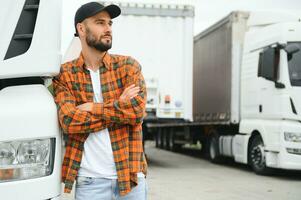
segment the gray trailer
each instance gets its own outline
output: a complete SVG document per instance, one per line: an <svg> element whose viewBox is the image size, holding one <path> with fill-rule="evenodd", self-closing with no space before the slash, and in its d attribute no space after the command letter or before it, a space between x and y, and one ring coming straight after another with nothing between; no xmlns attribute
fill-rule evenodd
<svg viewBox="0 0 301 200"><path fill-rule="evenodd" d="M205 31L194 37L193 84L193 120L196 122L200 122L208 124L237 124L239 121L239 93L240 69L244 38L247 27L247 21L249 14L245 12L234 12L229 15Z"/></svg>
<svg viewBox="0 0 301 200"><path fill-rule="evenodd" d="M233 12L224 18L204 31L194 37L193 56L193 77L190 78L193 80L193 111L193 121L171 122L146 124L148 127L155 132L155 139L157 147L166 149L177 150L184 144L201 142L202 146L202 151L209 154L210 150L210 144L211 138L217 138L217 129L223 129L224 134L238 132L239 114L239 91L240 87L239 78L240 69L244 38L247 27L247 21L249 16L249 12ZM232 150L226 150L227 152Z"/></svg>

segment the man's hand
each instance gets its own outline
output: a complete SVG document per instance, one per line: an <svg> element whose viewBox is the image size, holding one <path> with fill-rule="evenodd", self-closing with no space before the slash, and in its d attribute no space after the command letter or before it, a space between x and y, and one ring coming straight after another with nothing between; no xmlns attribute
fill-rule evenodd
<svg viewBox="0 0 301 200"><path fill-rule="evenodd" d="M119 99L125 101L125 100L129 100L138 95L138 94L140 90L140 88L135 86L134 84L130 86L125 89ZM76 108L77 108L83 111L91 112L93 107L93 103L91 102L87 102L89 103L85 103L77 106Z"/></svg>
<svg viewBox="0 0 301 200"><path fill-rule="evenodd" d="M140 87L138 87L133 84L133 85L130 86L125 89L119 99L124 101L125 100L129 100L138 95L139 91L140 91Z"/></svg>
<svg viewBox="0 0 301 200"><path fill-rule="evenodd" d="M77 106L76 108L77 108L83 111L91 112L92 111L93 103L89 102L87 103L85 103Z"/></svg>

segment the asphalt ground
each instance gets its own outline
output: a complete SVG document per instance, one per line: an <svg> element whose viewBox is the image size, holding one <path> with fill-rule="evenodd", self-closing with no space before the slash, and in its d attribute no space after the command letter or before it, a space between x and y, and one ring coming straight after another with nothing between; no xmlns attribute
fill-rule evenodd
<svg viewBox="0 0 301 200"><path fill-rule="evenodd" d="M228 159L222 164L213 164L202 156L199 150L191 149L184 149L177 153L155 148L154 142L146 142L145 151L147 155L149 167L147 179L148 185L148 200L301 200L301 172L295 171L290 171L278 170L271 176L257 176L248 166L236 163L232 160ZM70 200L74 199L74 194L68 195L64 194L61 199Z"/></svg>

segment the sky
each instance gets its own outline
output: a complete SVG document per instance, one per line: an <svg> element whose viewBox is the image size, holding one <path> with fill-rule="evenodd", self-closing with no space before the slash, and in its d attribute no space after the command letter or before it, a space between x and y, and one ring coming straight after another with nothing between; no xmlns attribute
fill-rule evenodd
<svg viewBox="0 0 301 200"><path fill-rule="evenodd" d="M194 33L195 35L203 30L230 13L231 11L238 10L252 11L261 10L275 10L288 9L286 10L299 9L301 14L301 0L136 0L132 2L152 3L167 4L183 4L194 5L195 9ZM127 0L120 0L117 2L130 2ZM113 1L107 1L110 2L115 2Z"/></svg>
<svg viewBox="0 0 301 200"><path fill-rule="evenodd" d="M207 28L227 15L231 12L237 10L249 11L276 10L291 10L293 11L300 10L300 17L301 15L301 0L116 0L118 1L110 0L103 0L103 2L109 2L113 3L124 2L148 4L181 4L190 5L194 6L195 11L194 26L194 35L196 35ZM74 14L77 8L83 3L90 2L89 0L63 0L63 19L62 21L63 29L73 29L73 22ZM70 33L63 30L62 40L70 40ZM66 49L66 42L62 42L62 50Z"/></svg>

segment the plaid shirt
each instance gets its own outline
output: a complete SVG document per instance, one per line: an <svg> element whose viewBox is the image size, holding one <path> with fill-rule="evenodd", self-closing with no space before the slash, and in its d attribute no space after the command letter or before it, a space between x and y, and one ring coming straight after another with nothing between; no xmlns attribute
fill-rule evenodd
<svg viewBox="0 0 301 200"><path fill-rule="evenodd" d="M141 68L138 62L131 57L115 55L111 55L106 53L104 57L102 66L99 68L101 80L101 87L103 98L103 103L94 103L91 112L81 111L75 107L79 105L88 102L93 102L93 89L89 71L85 67L82 53L78 59L63 64L59 75L53 79L53 85L55 96L55 101L58 107L59 121L62 128L67 137L65 154L62 169L62 179L65 184L64 192L70 192L80 167L84 147L84 143L90 133L98 132L103 129L108 128L117 172L120 194L124 195L131 191L131 188L137 185L137 173L140 172L146 173L147 166L143 150L142 139L142 122L145 115L146 91L144 79L141 73ZM125 88L133 84L140 87L140 91L137 96L129 100L118 100Z"/></svg>

